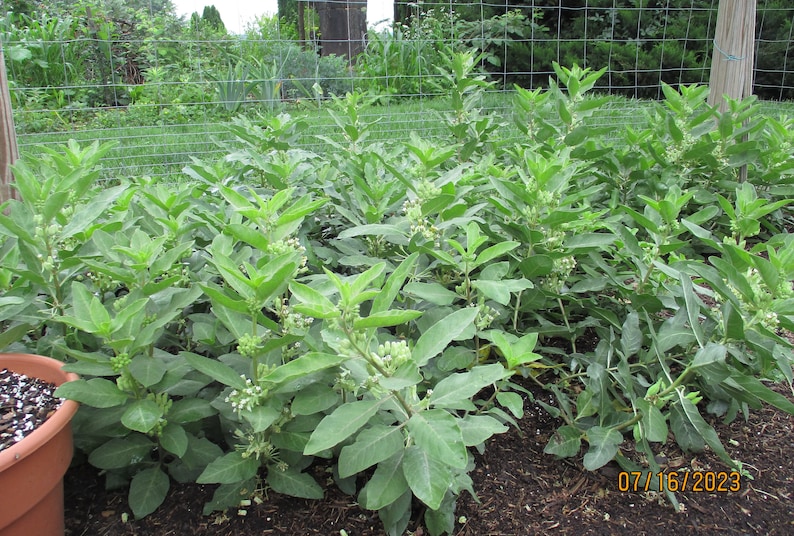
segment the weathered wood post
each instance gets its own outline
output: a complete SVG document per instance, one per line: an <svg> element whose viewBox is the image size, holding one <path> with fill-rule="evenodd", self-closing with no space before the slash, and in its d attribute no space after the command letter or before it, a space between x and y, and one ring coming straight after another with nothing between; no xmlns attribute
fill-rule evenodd
<svg viewBox="0 0 794 536"><path fill-rule="evenodd" d="M712 106L717 106L720 112L725 112L727 108L726 98L742 99L752 94L753 89L756 9L756 0L720 0L719 2L709 85L710 89L708 102ZM747 180L747 165L739 169L739 181Z"/></svg>
<svg viewBox="0 0 794 536"><path fill-rule="evenodd" d="M352 64L356 56L365 50L366 42L366 0L356 0L340 1L315 1L319 16L321 55L326 56L332 54L347 57Z"/></svg>
<svg viewBox="0 0 794 536"><path fill-rule="evenodd" d="M726 96L732 99L741 99L752 94L753 82L755 40L756 0L719 0L709 86L710 84L709 104L719 107L720 111L725 111L727 104L724 98Z"/></svg>
<svg viewBox="0 0 794 536"><path fill-rule="evenodd" d="M11 187L13 180L13 175L10 167L18 157L18 150L9 89L2 44L0 39L0 204L11 198L18 198L16 190Z"/></svg>

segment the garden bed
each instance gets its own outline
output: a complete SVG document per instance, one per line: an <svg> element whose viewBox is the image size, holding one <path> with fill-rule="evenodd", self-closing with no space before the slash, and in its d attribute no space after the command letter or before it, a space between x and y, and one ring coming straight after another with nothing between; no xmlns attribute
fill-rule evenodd
<svg viewBox="0 0 794 536"><path fill-rule="evenodd" d="M731 437L736 444L727 446L730 455L744 463L754 480L744 480L739 493L677 493L686 511L677 514L669 503L655 493L621 493L618 489L618 466L610 464L595 473L583 470L580 458L561 461L542 452L559 423L539 406L528 404L525 416L520 421L521 433L515 429L490 441L483 456L477 456L477 468L471 473L481 505L463 493L455 516L465 518L465 523L456 523L456 534L462 536L545 534L675 535L685 533L707 534L784 535L794 530L794 460L789 455L794 416L769 407L753 412L747 422L739 418L729 425L713 423L721 437ZM333 485L326 487L324 500L309 501L270 492L262 504L248 507L245 517L231 511L201 516L203 505L211 499L214 486L193 484L175 485L162 507L143 520L133 522L125 491L104 491L103 479L91 465L82 464L72 468L65 478L67 536L85 535L112 536L191 534L195 536L232 534L236 536L338 534L344 529L350 536L372 536L385 534L376 512L367 511ZM659 452L664 454L670 470L728 471L714 453L684 454L671 439ZM416 536L426 533L413 522L411 528Z"/></svg>

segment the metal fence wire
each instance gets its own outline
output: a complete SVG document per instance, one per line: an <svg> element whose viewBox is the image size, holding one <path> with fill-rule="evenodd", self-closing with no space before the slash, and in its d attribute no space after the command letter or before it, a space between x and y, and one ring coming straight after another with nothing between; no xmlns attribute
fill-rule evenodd
<svg viewBox="0 0 794 536"><path fill-rule="evenodd" d="M391 21L366 28L363 1L282 2L283 17L265 15L234 32L211 13L180 15L169 0L93 1L55 0L24 13L18 9L26 3L8 0L2 5L0 27L20 154L35 154L41 147L75 139L79 141L118 139L119 145L104 161L103 176L108 179L144 175L177 178L193 157L210 160L226 153L231 135L224 125L238 114L263 118L281 113L307 113L309 127L297 145L322 153L323 145L315 136L333 131L335 125L326 110L333 96L357 90L370 96L373 106L362 111L362 121L378 120L372 138L390 141L404 137L412 130L431 137L439 124L434 114L448 109L443 69L450 53L475 48L480 54L480 68L495 85L481 103L483 110L504 116L509 124L513 87L542 88L554 74L552 62L606 70L595 91L617 97L600 121L609 126L637 124L643 102L662 98L662 84L708 84L717 18L719 0L575 0L394 2ZM790 0L758 0L755 34L754 93L763 100L778 102L794 99L794 7ZM507 140L517 134L507 127L499 134ZM342 57L328 52L349 51Z"/></svg>

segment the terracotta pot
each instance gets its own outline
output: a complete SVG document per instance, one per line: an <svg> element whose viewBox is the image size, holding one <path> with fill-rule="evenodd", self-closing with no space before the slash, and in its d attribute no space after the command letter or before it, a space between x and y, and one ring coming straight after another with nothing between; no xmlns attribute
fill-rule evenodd
<svg viewBox="0 0 794 536"><path fill-rule="evenodd" d="M71 420L78 407L76 402L67 400L40 426L16 444L0 452L0 536L64 536L63 477L71 462L73 451ZM16 373L38 378L58 385L79 378L76 374L62 371L63 363L54 359L30 354L0 354L0 371L4 368Z"/></svg>

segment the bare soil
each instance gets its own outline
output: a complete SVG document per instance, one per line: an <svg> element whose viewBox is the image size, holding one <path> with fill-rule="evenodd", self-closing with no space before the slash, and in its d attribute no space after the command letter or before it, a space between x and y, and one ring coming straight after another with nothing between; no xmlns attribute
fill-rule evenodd
<svg viewBox="0 0 794 536"><path fill-rule="evenodd" d="M456 536L496 536L540 534L571 535L674 535L685 534L794 535L794 459L791 454L794 417L769 407L752 412L748 421L740 418L729 424L713 422L730 456L741 461L752 478L742 478L739 492L692 491L691 481L686 492L676 494L683 510L677 513L663 495L652 492L620 492L618 480L619 466L610 464L595 473L584 470L580 457L562 460L543 453L543 448L559 423L535 402L528 402L519 427L490 440L483 456L476 455L477 466L472 475L479 503L466 493L458 500ZM353 496L347 496L330 483L323 501L300 500L271 492L263 494L264 502L247 507L245 516L233 511L202 516L203 504L212 497L213 486L174 483L164 504L153 514L141 520L133 520L123 491L105 491L103 478L88 463L72 467L65 477L66 536L109 536L232 535L236 536L289 535L334 535L365 536L384 535L377 513L361 509ZM670 440L664 445L658 445L657 459L666 471L730 471L712 452L684 453ZM408 528L413 536L427 536L421 524L421 510L417 507L417 517ZM624 454L640 461L628 440L621 446ZM314 468L319 482L327 480L323 467ZM773 387L794 401L786 386ZM546 393L535 391L536 397L553 404Z"/></svg>

